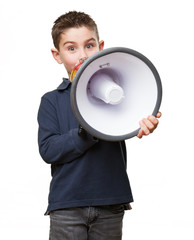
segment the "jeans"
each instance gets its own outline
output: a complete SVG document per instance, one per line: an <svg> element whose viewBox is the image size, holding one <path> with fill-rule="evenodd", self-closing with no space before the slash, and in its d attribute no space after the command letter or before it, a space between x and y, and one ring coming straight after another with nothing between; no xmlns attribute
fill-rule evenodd
<svg viewBox="0 0 194 240"><path fill-rule="evenodd" d="M107 206L99 207L86 207L72 208L54 211L50 213L50 233L49 240L122 240L122 222L124 214L124 205L120 204L118 205Z"/></svg>

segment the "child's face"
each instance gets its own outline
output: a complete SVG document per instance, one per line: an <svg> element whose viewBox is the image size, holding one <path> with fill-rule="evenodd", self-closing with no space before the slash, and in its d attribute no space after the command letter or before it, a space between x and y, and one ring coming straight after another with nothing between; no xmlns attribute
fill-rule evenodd
<svg viewBox="0 0 194 240"><path fill-rule="evenodd" d="M60 64L64 64L69 76L70 76L71 72L75 66L77 64L78 64L80 59L83 58L87 58L94 54L95 53L101 50L103 50L104 46L104 41L102 41L98 42L95 31L89 29L89 28L82 26L84 27L76 28L71 28L66 30L61 36L60 42L59 45L59 51L55 49L51 49L54 59Z"/></svg>

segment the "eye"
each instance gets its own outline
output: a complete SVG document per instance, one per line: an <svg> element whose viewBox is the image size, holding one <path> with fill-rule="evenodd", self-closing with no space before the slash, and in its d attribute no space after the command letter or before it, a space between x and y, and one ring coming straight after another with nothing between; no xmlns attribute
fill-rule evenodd
<svg viewBox="0 0 194 240"><path fill-rule="evenodd" d="M75 49L76 48L72 46L68 48L68 51L74 51Z"/></svg>
<svg viewBox="0 0 194 240"><path fill-rule="evenodd" d="M89 49L93 47L93 44L87 44L86 47L87 48Z"/></svg>

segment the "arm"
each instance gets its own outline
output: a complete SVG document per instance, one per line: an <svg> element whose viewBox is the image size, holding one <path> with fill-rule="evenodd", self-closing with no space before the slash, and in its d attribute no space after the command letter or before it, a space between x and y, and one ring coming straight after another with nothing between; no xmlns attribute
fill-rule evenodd
<svg viewBox="0 0 194 240"><path fill-rule="evenodd" d="M159 118L162 116L161 112L158 112L155 118L155 116L148 116L148 117L143 119L139 122L141 129L140 129L138 134L137 137L142 139L143 135L148 135L154 131L156 129L159 122L158 118Z"/></svg>
<svg viewBox="0 0 194 240"><path fill-rule="evenodd" d="M47 98L43 97L39 108L38 117L39 128L38 135L39 152L44 161L48 163L58 163L63 164L77 159L98 141L93 139L91 135L87 134L86 137L82 138L78 135L78 128L69 128L65 133L61 133L60 129L59 116L57 116L57 111L54 105Z"/></svg>

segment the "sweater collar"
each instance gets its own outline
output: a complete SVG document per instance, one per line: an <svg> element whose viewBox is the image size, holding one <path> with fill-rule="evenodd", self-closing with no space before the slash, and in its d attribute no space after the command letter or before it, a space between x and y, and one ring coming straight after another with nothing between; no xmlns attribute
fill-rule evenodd
<svg viewBox="0 0 194 240"><path fill-rule="evenodd" d="M63 78L63 82L58 86L57 90L60 90L58 91L63 90L64 90L68 88L71 83L67 78Z"/></svg>

